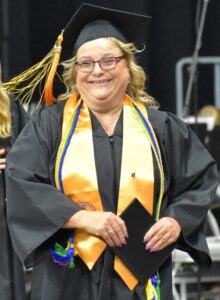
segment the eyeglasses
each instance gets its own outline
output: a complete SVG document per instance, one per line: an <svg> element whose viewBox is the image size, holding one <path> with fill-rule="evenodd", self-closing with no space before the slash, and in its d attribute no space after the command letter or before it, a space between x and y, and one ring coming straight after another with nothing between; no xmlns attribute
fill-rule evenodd
<svg viewBox="0 0 220 300"><path fill-rule="evenodd" d="M81 72L88 73L92 72L96 63L98 63L101 69L105 71L109 70L114 69L119 61L125 57L123 56L120 56L116 57L111 57L103 58L99 60L94 61L94 60L80 60L76 62L76 64L78 68Z"/></svg>

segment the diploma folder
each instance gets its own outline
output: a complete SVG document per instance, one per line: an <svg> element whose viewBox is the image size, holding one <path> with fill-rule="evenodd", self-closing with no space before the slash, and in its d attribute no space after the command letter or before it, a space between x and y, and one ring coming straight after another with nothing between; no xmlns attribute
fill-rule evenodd
<svg viewBox="0 0 220 300"><path fill-rule="evenodd" d="M152 276L171 254L172 251L175 247L176 243L174 243L162 250L157 252L150 252L149 250L145 250L146 243L143 243L143 239L145 234L156 221L154 219L144 207L137 199L134 199L130 205L122 212L120 216L125 222L127 228L128 234L127 244L120 247L112 247L111 249L135 276L142 284L146 284L147 279L148 279Z"/></svg>

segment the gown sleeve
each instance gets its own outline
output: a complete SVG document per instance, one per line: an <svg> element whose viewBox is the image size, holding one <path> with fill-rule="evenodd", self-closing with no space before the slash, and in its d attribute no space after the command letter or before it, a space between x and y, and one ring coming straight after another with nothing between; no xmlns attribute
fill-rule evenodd
<svg viewBox="0 0 220 300"><path fill-rule="evenodd" d="M81 208L54 187L54 164L57 146L59 141L60 121L61 119L54 108L43 109L34 115L19 136L7 157L6 166L7 203L8 219L9 228L14 248L21 260L25 263L29 261L29 257L38 247L62 228L62 225L75 213Z"/></svg>
<svg viewBox="0 0 220 300"><path fill-rule="evenodd" d="M164 137L165 150L168 163L168 167L170 175L169 194L169 199L168 206L165 211L164 215L172 217L177 220L181 227L182 235L178 244L179 248L188 252L194 260L202 266L207 266L211 264L206 238L206 229L207 213L210 206L215 197L216 190L218 182L217 177L217 170L215 162L205 147L199 140L193 131L181 120L172 114L168 114L166 122Z"/></svg>
<svg viewBox="0 0 220 300"><path fill-rule="evenodd" d="M12 96L11 101L11 111L12 129L12 137L13 143L17 137L25 126L29 120L29 116L22 106L19 101L15 100Z"/></svg>

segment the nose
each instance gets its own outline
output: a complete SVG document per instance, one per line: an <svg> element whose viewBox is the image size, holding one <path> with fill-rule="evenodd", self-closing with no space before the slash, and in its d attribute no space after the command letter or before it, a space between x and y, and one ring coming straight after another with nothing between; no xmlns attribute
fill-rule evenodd
<svg viewBox="0 0 220 300"><path fill-rule="evenodd" d="M98 75L103 73L104 72L102 68L101 67L99 62L95 62L93 70L93 72L91 73L96 74Z"/></svg>

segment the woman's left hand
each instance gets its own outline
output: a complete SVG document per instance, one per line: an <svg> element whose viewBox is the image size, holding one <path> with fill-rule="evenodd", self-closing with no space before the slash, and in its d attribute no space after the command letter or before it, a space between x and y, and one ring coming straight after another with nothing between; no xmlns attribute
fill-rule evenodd
<svg viewBox="0 0 220 300"><path fill-rule="evenodd" d="M163 249L173 243L177 241L180 235L181 229L181 228L178 222L174 219L170 217L163 217L156 222L145 235L144 238L144 243L146 243L146 250L148 250L152 252L159 251Z"/></svg>

